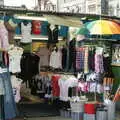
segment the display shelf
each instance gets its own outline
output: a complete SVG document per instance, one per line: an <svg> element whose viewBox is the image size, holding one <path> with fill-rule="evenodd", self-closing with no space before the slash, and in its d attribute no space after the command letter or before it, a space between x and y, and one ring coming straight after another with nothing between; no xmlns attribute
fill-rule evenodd
<svg viewBox="0 0 120 120"><path fill-rule="evenodd" d="M31 35L32 40L48 40L48 36L38 35ZM15 34L14 39L18 40L22 38L22 35L16 35ZM60 37L59 36L58 40L62 40L64 38Z"/></svg>

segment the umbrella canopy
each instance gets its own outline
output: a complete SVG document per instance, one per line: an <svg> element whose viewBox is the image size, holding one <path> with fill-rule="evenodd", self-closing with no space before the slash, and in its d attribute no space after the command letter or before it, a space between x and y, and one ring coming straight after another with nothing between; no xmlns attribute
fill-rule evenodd
<svg viewBox="0 0 120 120"><path fill-rule="evenodd" d="M88 35L90 33L88 29L84 26L83 26L76 31L76 35Z"/></svg>
<svg viewBox="0 0 120 120"><path fill-rule="evenodd" d="M113 21L105 20L97 20L95 21L89 22L85 24L85 25L90 32L90 34L95 35L109 35L116 34L120 34L120 25Z"/></svg>

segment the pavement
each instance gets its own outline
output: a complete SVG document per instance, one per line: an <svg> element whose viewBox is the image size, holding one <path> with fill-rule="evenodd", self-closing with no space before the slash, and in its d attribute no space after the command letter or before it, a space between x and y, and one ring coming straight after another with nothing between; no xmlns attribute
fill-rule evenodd
<svg viewBox="0 0 120 120"><path fill-rule="evenodd" d="M65 118L58 116L54 117L39 117L25 118L17 118L13 120L72 120L72 118ZM120 111L117 115L115 120L120 120Z"/></svg>
<svg viewBox="0 0 120 120"><path fill-rule="evenodd" d="M36 117L30 118L17 118L13 120L73 120L70 118L65 118L57 116L58 117L42 117L34 118Z"/></svg>

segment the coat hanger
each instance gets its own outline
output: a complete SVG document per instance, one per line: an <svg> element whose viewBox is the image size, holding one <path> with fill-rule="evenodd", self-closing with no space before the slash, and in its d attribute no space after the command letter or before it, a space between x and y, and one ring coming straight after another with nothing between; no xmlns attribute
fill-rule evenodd
<svg viewBox="0 0 120 120"><path fill-rule="evenodd" d="M23 20L23 23L25 26L28 25L29 22L27 20Z"/></svg>

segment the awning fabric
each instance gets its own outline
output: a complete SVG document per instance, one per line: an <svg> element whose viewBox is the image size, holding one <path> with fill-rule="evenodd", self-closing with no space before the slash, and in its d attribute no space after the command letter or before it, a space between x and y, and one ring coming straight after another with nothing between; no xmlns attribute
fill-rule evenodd
<svg viewBox="0 0 120 120"><path fill-rule="evenodd" d="M80 18L76 18L67 16L63 16L59 17L61 16L51 15L44 15L44 16L50 24L57 25L61 25L71 27L81 27L83 24L81 20L80 22Z"/></svg>

